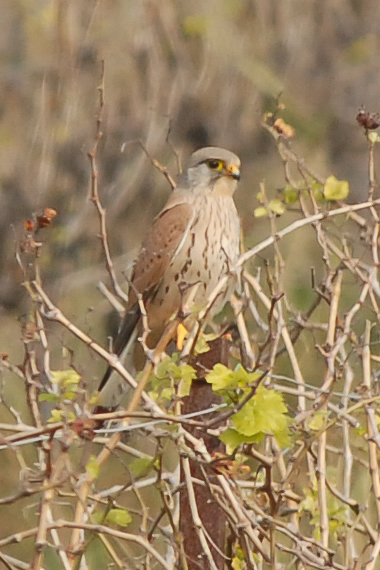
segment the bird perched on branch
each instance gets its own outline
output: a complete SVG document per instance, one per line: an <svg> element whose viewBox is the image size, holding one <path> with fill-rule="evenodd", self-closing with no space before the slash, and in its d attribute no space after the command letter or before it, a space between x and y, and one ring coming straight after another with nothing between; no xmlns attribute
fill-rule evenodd
<svg viewBox="0 0 380 570"><path fill-rule="evenodd" d="M193 307L200 308L206 304L208 297L223 276L229 275L228 283L212 307L211 314L220 311L236 286L236 273L232 272L240 254L240 223L233 198L240 176L240 160L234 153L219 147L207 147L196 151L191 155L167 203L155 219L142 244L133 268L130 284L128 305L113 347L113 352L120 357L135 335L141 316L141 300L146 312L149 330L161 332L172 316L176 314L184 302L184 297L193 289ZM99 386L99 408L115 408L119 403L125 382L109 367Z"/></svg>

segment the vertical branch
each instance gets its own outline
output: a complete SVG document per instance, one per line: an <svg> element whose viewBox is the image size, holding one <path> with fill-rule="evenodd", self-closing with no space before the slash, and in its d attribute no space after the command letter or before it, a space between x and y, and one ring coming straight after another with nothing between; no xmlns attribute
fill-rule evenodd
<svg viewBox="0 0 380 570"><path fill-rule="evenodd" d="M203 525L199 515L192 479L189 460L185 456L182 460L182 468L186 484L187 494L187 499L189 503L192 519L192 523L194 524L196 532L202 548L202 555L207 559L208 567L212 570L219 570L214 560L206 538ZM198 558L196 547L194 544L194 549L191 553L188 549L187 553L191 556ZM187 524L191 524L191 522L187 520ZM196 566L198 566L198 562L197 560ZM185 550L186 552L186 545Z"/></svg>
<svg viewBox="0 0 380 570"><path fill-rule="evenodd" d="M318 500L320 512L320 520L321 542L324 547L328 549L329 537L329 521L327 503L326 467L326 446L327 434L325 429L321 434L318 439L317 469L316 471L318 484Z"/></svg>
<svg viewBox="0 0 380 570"><path fill-rule="evenodd" d="M195 516L199 518L205 533L210 543L210 552L216 567L220 570L224 568L225 558L223 554L225 548L226 534L226 515L220 506L209 486L216 484L216 475L212 472L207 474L196 459L190 458L187 465L182 464L181 480L187 487L180 492L180 530L183 537L184 551L190 556L187 562L188 570L198 570L200 561L204 558L208 559L203 547L203 541ZM182 400L182 413L190 414L221 403L221 398L204 379L205 371L213 368L218 363L228 366L229 344L227 337L223 336L209 342L209 352L197 355L194 364L197 374L197 380L192 383L190 394ZM225 453L224 444L214 435L189 426L188 431L195 437L202 440L203 444L209 453L215 455ZM191 503L188 488L189 482L186 474L188 470L193 479L205 481L207 485L197 484L193 491L193 498L194 504ZM194 518L194 525L187 524L190 518ZM219 420L218 425L221 426L224 422Z"/></svg>
<svg viewBox="0 0 380 570"><path fill-rule="evenodd" d="M329 539L329 520L327 502L326 469L326 453L327 431L323 430L318 439L317 468L316 472L318 484L318 498L320 513L321 544L328 549ZM332 349L335 343L336 325L339 301L341 293L342 272L339 272L332 291L326 342L326 357L327 363L326 377L324 383L325 389L328 389L335 376L335 355Z"/></svg>
<svg viewBox="0 0 380 570"><path fill-rule="evenodd" d="M380 488L379 469L377 457L379 441L376 441L378 435L376 427L376 423L374 411L370 405L366 405L365 409L367 420L368 448L370 472L377 515L377 527L380 528ZM362 357L363 373L363 383L366 387L368 392L368 396L371 396L372 392L371 380L370 341L371 323L367 320L365 325L364 342Z"/></svg>
<svg viewBox="0 0 380 570"><path fill-rule="evenodd" d="M100 202L98 190L98 172L96 163L96 159L99 143L103 135L101 128L103 118L104 106L105 76L105 63L103 59L101 71L101 82L98 88L99 94L99 107L97 116L95 140L93 148L87 155L90 161L91 175L91 194L90 198L97 210L99 218L100 228L100 233L99 237L101 241L107 269L114 292L119 299L126 304L128 297L120 287L117 280L109 248L107 235L106 220L106 211Z"/></svg>
<svg viewBox="0 0 380 570"><path fill-rule="evenodd" d="M343 459L344 463L343 478L343 494L347 502L350 498L351 488L352 471L354 459L350 443L350 426L348 420L342 418L343 446ZM353 370L348 361L346 351L343 346L340 351L343 363L345 361L344 370L345 380L343 389L342 404L343 410L347 410L349 403L349 396L354 378ZM350 533L345 545L345 563L347 564L351 563L354 558L357 558L357 554L355 544L352 533ZM347 520L351 522L351 511L346 504L346 512Z"/></svg>
<svg viewBox="0 0 380 570"><path fill-rule="evenodd" d="M303 395L305 388L305 383L302 374L294 349L289 333L283 321L282 320L281 334L292 365L294 375L299 385L299 390L300 394L298 400L299 408L302 412L306 410L306 401ZM255 277L244 271L243 274L244 278L251 286L267 310L270 310L271 306L271 302L270 301L263 291L260 284ZM278 311L274 308L273 313L274 318L279 319Z"/></svg>
<svg viewBox="0 0 380 570"><path fill-rule="evenodd" d="M369 188L368 193L368 200L373 201L374 196L374 192L376 184L375 177L374 154L374 150L375 144L373 141L369 140L367 135L369 148L368 165Z"/></svg>

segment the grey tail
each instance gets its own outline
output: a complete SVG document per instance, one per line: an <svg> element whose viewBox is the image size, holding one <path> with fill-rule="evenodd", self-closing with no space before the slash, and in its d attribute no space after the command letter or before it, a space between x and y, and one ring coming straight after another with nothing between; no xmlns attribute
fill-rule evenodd
<svg viewBox="0 0 380 570"><path fill-rule="evenodd" d="M141 315L140 309L137 302L124 317L121 323L120 329L114 342L113 351L119 358L128 344L135 330ZM104 389L111 376L114 371L112 367L108 367L99 385L98 390L100 392ZM105 411L104 406L99 405L95 408L94 413L98 413L98 410ZM106 408L108 411L111 408Z"/></svg>

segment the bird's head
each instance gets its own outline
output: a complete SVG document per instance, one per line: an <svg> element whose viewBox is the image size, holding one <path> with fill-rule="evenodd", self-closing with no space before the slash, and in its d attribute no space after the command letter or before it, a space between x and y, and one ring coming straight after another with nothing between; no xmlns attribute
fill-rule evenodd
<svg viewBox="0 0 380 570"><path fill-rule="evenodd" d="M222 148L216 147L205 147L194 152L190 157L186 164L178 185L184 184L194 192L209 192L217 196L227 195L232 196L236 189L237 183L240 179L240 159L232 152Z"/></svg>

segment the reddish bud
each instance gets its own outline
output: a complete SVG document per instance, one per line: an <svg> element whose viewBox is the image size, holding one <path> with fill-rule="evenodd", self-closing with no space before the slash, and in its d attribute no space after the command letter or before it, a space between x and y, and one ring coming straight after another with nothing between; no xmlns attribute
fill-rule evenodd
<svg viewBox="0 0 380 570"><path fill-rule="evenodd" d="M94 439L95 435L94 429L96 426L96 421L86 418L77 418L72 424L72 428L75 433L81 438L90 441Z"/></svg>
<svg viewBox="0 0 380 570"><path fill-rule="evenodd" d="M282 118L277 118L274 123L274 127L278 133L282 134L285 138L293 138L295 135L295 129L290 125L286 123L285 122Z"/></svg>
<svg viewBox="0 0 380 570"><path fill-rule="evenodd" d="M363 108L361 108L358 113L356 117L356 121L367 130L372 130L378 128L380 125L380 117L378 113L371 113L367 111Z"/></svg>
<svg viewBox="0 0 380 570"><path fill-rule="evenodd" d="M51 208L45 208L44 211L44 216L52 220L57 216L57 212L55 209Z"/></svg>
<svg viewBox="0 0 380 570"><path fill-rule="evenodd" d="M33 221L28 219L24 221L24 227L25 231L29 233L34 231L35 226Z"/></svg>
<svg viewBox="0 0 380 570"><path fill-rule="evenodd" d="M43 213L42 215L37 217L37 222L39 230L40 229L42 229L51 225L52 225L52 220L56 217L57 213L56 209L50 208L45 208Z"/></svg>

